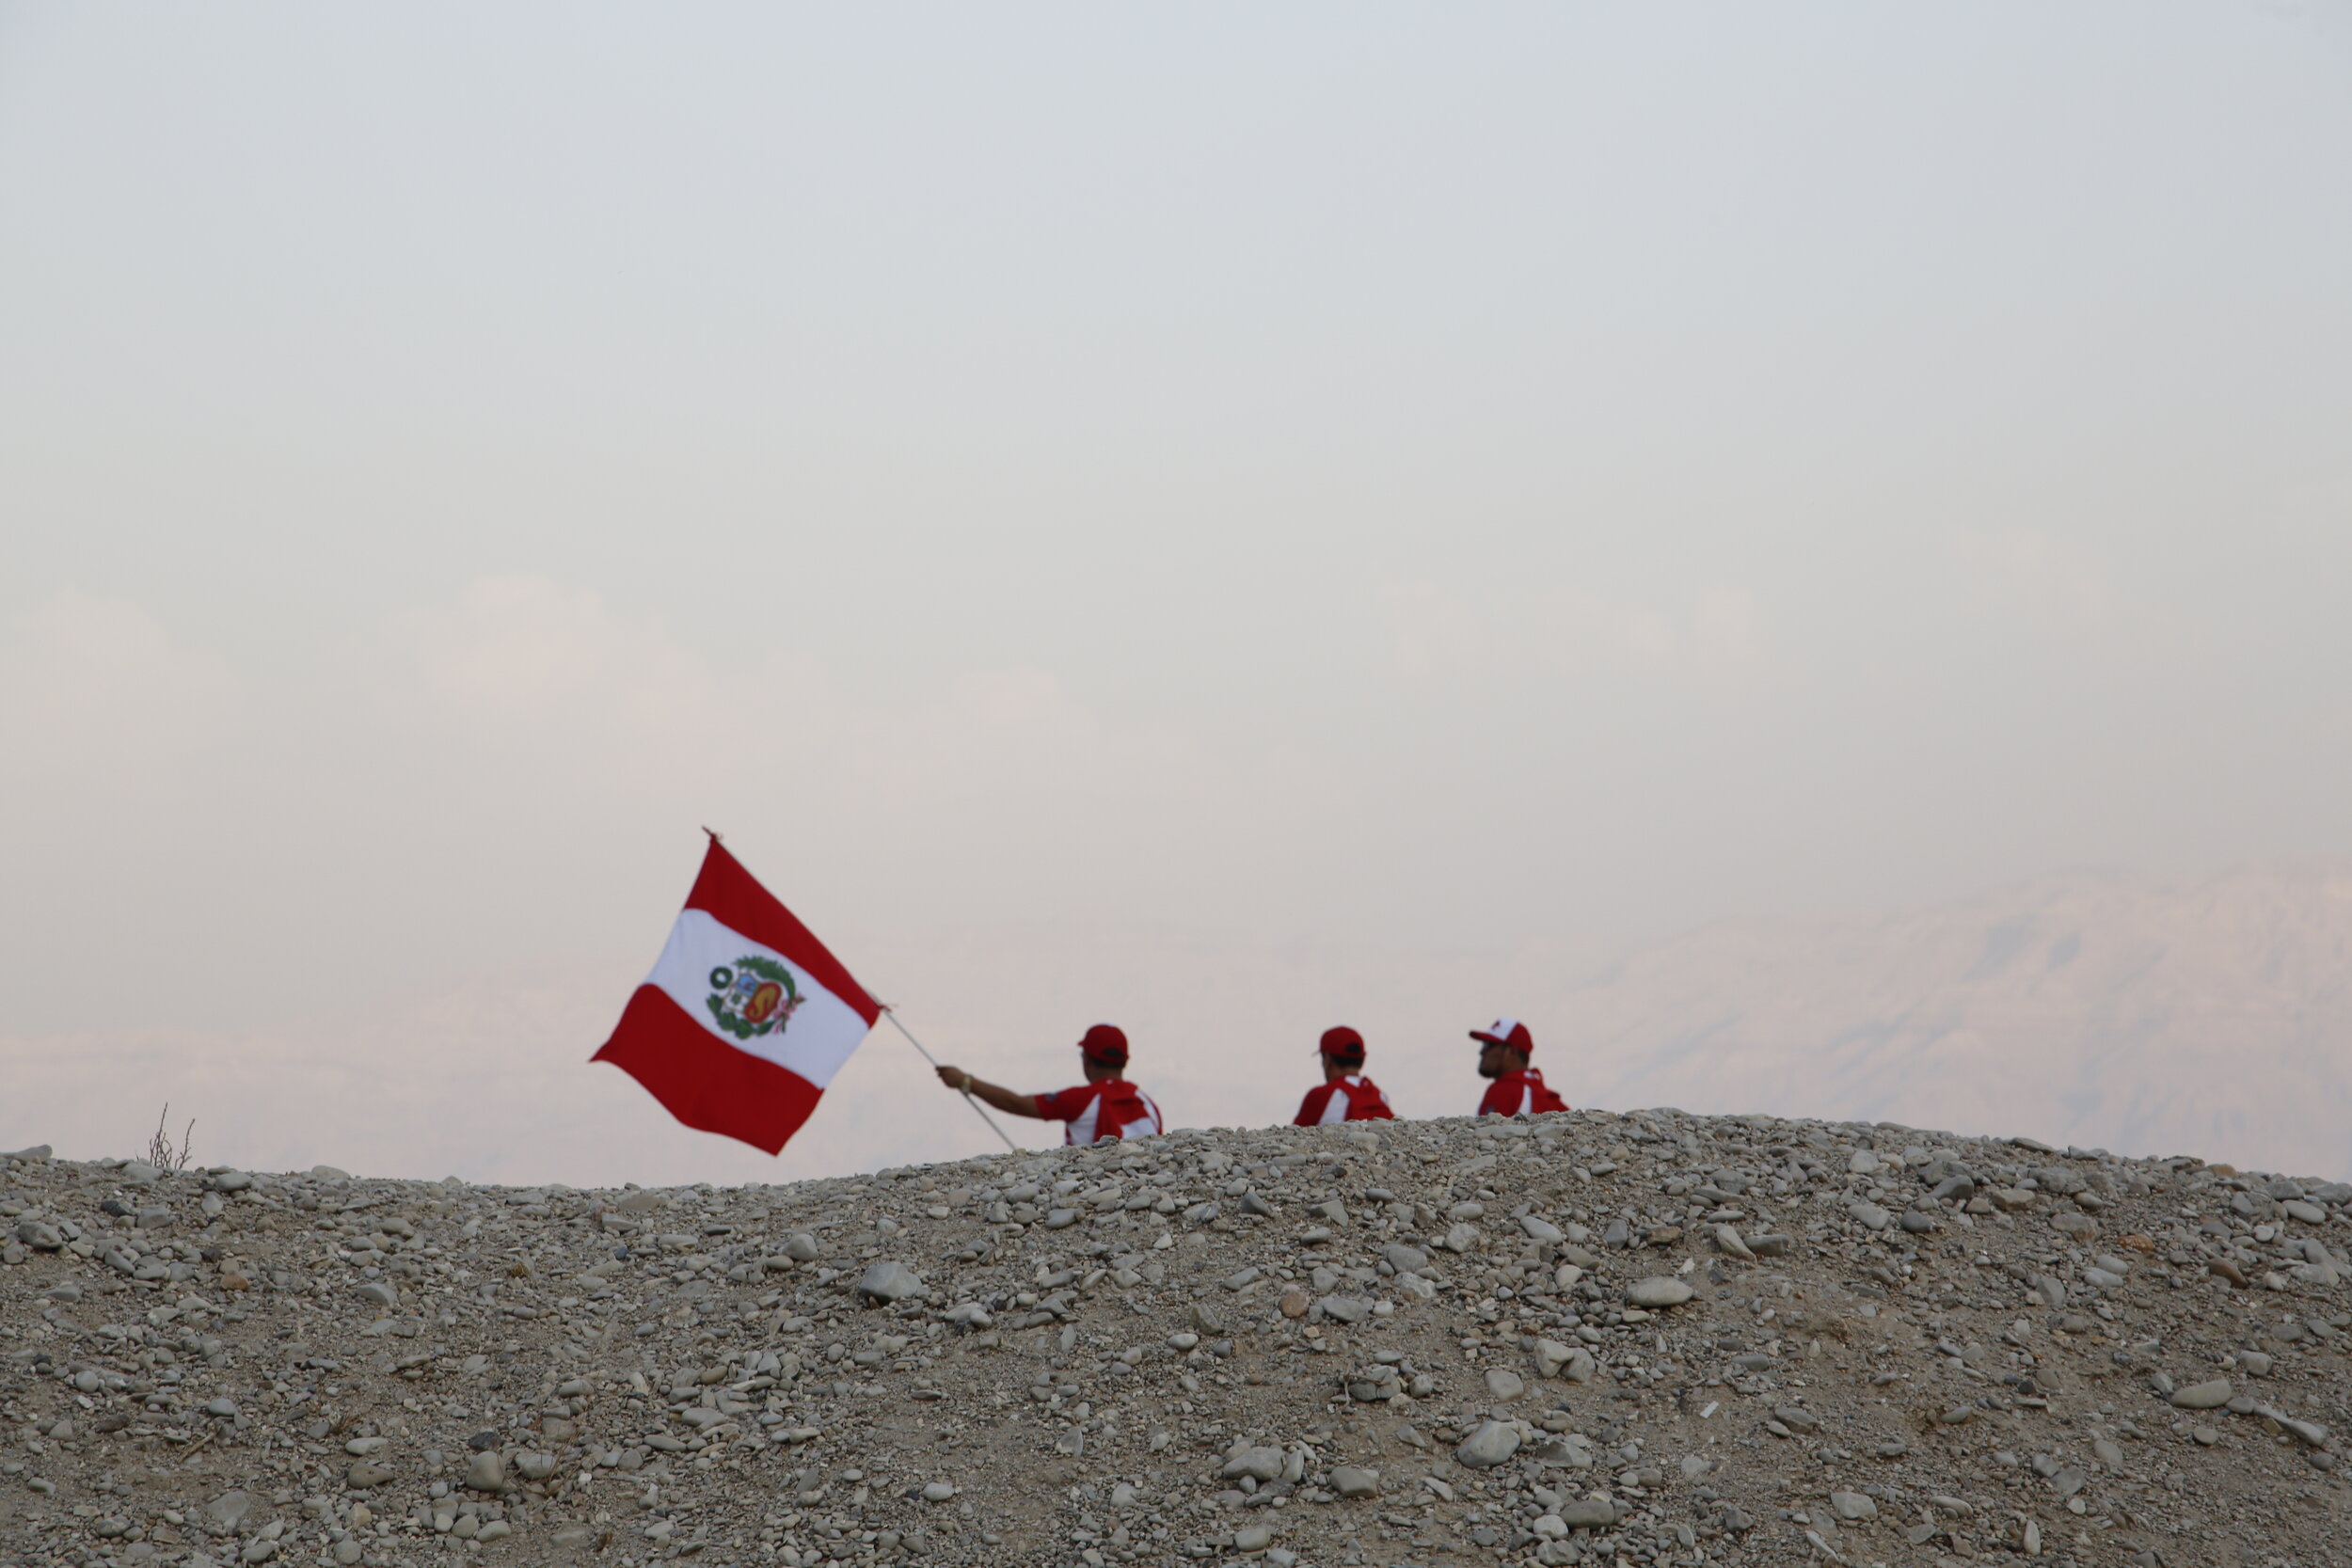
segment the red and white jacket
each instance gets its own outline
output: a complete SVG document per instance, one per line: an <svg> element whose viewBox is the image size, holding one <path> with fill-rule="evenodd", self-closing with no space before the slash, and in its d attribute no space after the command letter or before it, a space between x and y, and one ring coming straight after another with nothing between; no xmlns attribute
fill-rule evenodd
<svg viewBox="0 0 2352 1568"><path fill-rule="evenodd" d="M1308 1091L1293 1124L1299 1126L1331 1125L1345 1121L1372 1119L1392 1119L1393 1114L1381 1090L1366 1077L1359 1074L1319 1084Z"/></svg>
<svg viewBox="0 0 2352 1568"><path fill-rule="evenodd" d="M1034 1097L1041 1118L1066 1122L1066 1145L1087 1145L1101 1141L1156 1135L1165 1131L1157 1106L1138 1087L1121 1078L1083 1084L1051 1094Z"/></svg>
<svg viewBox="0 0 2352 1568"><path fill-rule="evenodd" d="M1523 1112L1533 1114L1565 1111L1570 1108L1558 1094L1544 1085L1540 1069L1529 1068L1503 1074L1493 1082L1479 1105L1477 1115L1515 1116Z"/></svg>

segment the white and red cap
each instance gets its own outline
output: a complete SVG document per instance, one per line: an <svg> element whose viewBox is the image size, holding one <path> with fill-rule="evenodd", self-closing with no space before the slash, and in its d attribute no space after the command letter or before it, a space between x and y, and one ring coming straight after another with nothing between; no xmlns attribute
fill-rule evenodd
<svg viewBox="0 0 2352 1568"><path fill-rule="evenodd" d="M1532 1034L1522 1022L1514 1019L1502 1018L1496 1020L1486 1030L1470 1030L1469 1037L1488 1044L1500 1045L1532 1054L1533 1047Z"/></svg>

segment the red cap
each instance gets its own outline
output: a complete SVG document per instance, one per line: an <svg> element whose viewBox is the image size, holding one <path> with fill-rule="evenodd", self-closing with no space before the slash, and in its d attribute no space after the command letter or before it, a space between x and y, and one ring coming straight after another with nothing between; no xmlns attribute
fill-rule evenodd
<svg viewBox="0 0 2352 1568"><path fill-rule="evenodd" d="M1331 1057L1361 1059L1365 1050L1364 1040L1357 1030L1346 1026L1337 1026L1324 1032L1320 1038L1319 1049L1322 1054Z"/></svg>
<svg viewBox="0 0 2352 1568"><path fill-rule="evenodd" d="M1474 1030L1470 1032L1470 1037L1485 1043L1501 1045L1533 1054L1533 1037L1524 1024L1515 1019L1497 1019L1487 1030Z"/></svg>
<svg viewBox="0 0 2352 1568"><path fill-rule="evenodd" d="M1128 1041L1122 1030L1112 1024L1098 1023L1088 1030L1079 1043L1083 1057L1088 1061L1107 1065L1123 1065L1128 1059L1129 1052Z"/></svg>

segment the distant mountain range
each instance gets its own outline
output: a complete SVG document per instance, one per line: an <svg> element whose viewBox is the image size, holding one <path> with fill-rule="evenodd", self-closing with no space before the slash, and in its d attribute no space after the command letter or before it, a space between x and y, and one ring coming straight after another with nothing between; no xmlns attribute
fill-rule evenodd
<svg viewBox="0 0 2352 1568"><path fill-rule="evenodd" d="M2352 1174L2352 863L2333 862L2255 866L2187 882L2110 874L2057 875L1927 909L1844 922L1766 920L1717 924L1645 952L1558 995L1556 1006L1585 1096L1595 1103L1895 1120L1921 1127L2014 1133L2137 1153L2188 1152L2269 1170L2343 1178Z"/></svg>
<svg viewBox="0 0 2352 1568"><path fill-rule="evenodd" d="M1404 1117L1466 1116L1481 1093L1467 1031L1508 1011L1532 1023L1547 1078L1577 1105L1858 1118L2150 1154L2183 1152L2294 1175L2352 1180L2352 863L2253 867L2189 883L2122 875L2062 874L1912 911L1841 921L1763 919L1714 924L1581 977L1538 942L1510 953L1267 945L1141 929L901 928L837 934L838 950L885 992L940 1056L1025 1090L1057 1088L1076 1077L1075 1037L1098 1018L1124 1023L1136 1042L1136 1072L1177 1126L1252 1126L1287 1120L1316 1074L1311 1042L1330 1023L1353 1022L1373 1041L1372 1071ZM270 1169L328 1162L387 1174L534 1181L769 1180L984 1152L995 1139L902 1040L885 1029L859 1052L781 1162L677 1126L624 1074L589 1062L651 955L618 951L420 988L389 1006L226 1032L135 1027L49 1037L0 1034L0 1148L44 1141L75 1157L137 1152L167 1099L175 1124L194 1116L199 1157ZM1059 1129L1025 1121L1012 1129L1026 1145L1058 1141Z"/></svg>

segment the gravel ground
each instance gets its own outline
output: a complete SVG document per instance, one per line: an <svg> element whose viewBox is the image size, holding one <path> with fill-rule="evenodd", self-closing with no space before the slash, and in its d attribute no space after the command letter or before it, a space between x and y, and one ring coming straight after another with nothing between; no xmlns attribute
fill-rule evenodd
<svg viewBox="0 0 2352 1568"><path fill-rule="evenodd" d="M1253 1557L1286 1565L1636 1562L2312 1564L2352 1562L2352 1510L2331 1442L2346 1422L2352 1187L1862 1123L1583 1111L1523 1121L1198 1132L1092 1149L1011 1155L788 1186L583 1192L58 1162L32 1149L0 1163L1 1564L545 1562L1175 1564Z"/></svg>

